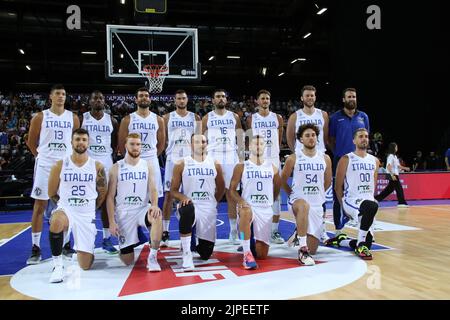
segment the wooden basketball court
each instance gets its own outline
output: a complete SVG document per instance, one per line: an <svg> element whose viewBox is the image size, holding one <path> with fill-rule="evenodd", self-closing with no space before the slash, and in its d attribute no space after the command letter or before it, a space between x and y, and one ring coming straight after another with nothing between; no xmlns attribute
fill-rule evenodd
<svg viewBox="0 0 450 320"><path fill-rule="evenodd" d="M381 208L377 216L377 221L381 221L419 228L421 230L407 231L390 231L376 232L376 240L384 245L391 246L393 250L374 252L374 261L368 262L367 273L355 282L331 291L306 297L306 299L365 299L369 300L380 299L450 299L450 274L447 269L450 264L450 205L425 205L423 206L413 206L407 209L387 208ZM0 299L32 299L11 288L9 283L12 276L1 276L0 281ZM30 224L21 223L0 224L0 239L10 238ZM355 235L355 231L347 229L349 235ZM282 218L291 219L288 214L284 213Z"/></svg>

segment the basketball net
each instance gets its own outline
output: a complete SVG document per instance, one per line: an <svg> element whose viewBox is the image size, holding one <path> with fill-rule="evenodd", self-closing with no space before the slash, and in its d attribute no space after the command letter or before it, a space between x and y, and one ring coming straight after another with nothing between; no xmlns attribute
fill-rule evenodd
<svg viewBox="0 0 450 320"><path fill-rule="evenodd" d="M148 65L143 66L142 74L148 79L148 88L151 94L152 93L158 93L162 92L164 80L165 80L167 74L168 68L166 65L161 65L152 64Z"/></svg>

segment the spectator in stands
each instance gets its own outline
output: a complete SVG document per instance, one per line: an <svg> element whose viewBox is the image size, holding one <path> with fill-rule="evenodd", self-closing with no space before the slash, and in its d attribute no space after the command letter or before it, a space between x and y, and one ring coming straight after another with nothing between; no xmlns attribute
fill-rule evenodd
<svg viewBox="0 0 450 320"><path fill-rule="evenodd" d="M412 171L416 172L417 171L421 171L425 170L425 165L424 167L425 162L421 150L417 151L416 155L413 159L413 162Z"/></svg>
<svg viewBox="0 0 450 320"><path fill-rule="evenodd" d="M439 156L433 151L430 151L430 153L425 160L424 166L425 170L433 171L440 170L442 170Z"/></svg>
<svg viewBox="0 0 450 320"><path fill-rule="evenodd" d="M450 148L448 148L445 154L445 159L446 167L447 171L450 171Z"/></svg>

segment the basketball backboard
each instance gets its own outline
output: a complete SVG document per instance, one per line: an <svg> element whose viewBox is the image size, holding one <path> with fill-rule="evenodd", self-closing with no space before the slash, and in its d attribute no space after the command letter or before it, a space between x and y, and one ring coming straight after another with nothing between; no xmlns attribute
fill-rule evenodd
<svg viewBox="0 0 450 320"><path fill-rule="evenodd" d="M128 79L146 79L142 72L150 65L167 65L167 70L165 76L166 79L177 80L200 80L201 73L198 55L198 37L197 29L193 28L177 28L161 27L114 25L107 25L107 48L106 77L113 80Z"/></svg>

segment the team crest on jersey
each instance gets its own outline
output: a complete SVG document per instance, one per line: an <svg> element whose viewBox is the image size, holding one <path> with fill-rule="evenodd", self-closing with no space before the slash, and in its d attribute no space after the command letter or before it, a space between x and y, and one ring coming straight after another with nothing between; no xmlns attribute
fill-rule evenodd
<svg viewBox="0 0 450 320"><path fill-rule="evenodd" d="M38 187L37 186L34 190L34 193L36 196L40 196L42 194L42 190Z"/></svg>

